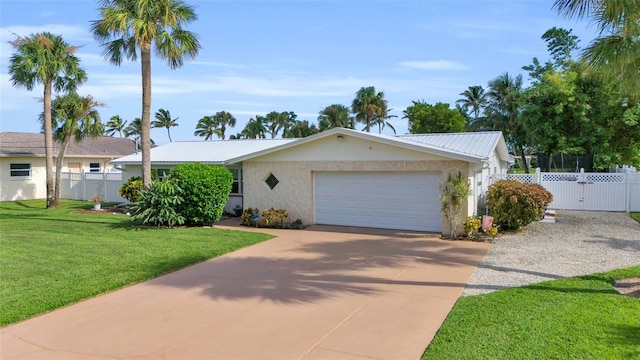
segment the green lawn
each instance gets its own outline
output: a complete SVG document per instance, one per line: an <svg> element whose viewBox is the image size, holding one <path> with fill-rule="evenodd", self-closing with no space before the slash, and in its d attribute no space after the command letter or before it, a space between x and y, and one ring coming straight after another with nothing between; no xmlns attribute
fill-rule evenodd
<svg viewBox="0 0 640 360"><path fill-rule="evenodd" d="M640 277L640 266L605 273L551 281L519 288L505 290L483 295L464 297L459 299L422 358L427 359L640 359L640 300L619 294L611 286L614 280L631 277Z"/></svg>
<svg viewBox="0 0 640 360"><path fill-rule="evenodd" d="M59 209L46 210L44 201L0 202L0 325L6 325L106 292L158 276L165 273L269 239L269 235L208 228L182 228L172 229L138 228L132 227L129 218L121 214L100 213L78 214L73 211L93 208L91 203L76 201L64 201Z"/></svg>
<svg viewBox="0 0 640 360"><path fill-rule="evenodd" d="M631 213L632 218L638 222L640 222L640 212L634 212L636 213Z"/></svg>

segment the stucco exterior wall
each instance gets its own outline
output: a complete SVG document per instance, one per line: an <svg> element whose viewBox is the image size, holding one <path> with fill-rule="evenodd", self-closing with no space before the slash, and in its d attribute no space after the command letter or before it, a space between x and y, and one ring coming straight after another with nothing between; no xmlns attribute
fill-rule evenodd
<svg viewBox="0 0 640 360"><path fill-rule="evenodd" d="M2 157L0 160L0 201L14 201L21 200L42 199L46 198L46 167L44 158L28 157ZM10 163L31 163L31 176L28 178L11 178L10 173Z"/></svg>
<svg viewBox="0 0 640 360"><path fill-rule="evenodd" d="M312 224L314 220L313 172L320 171L349 171L353 172L370 171L425 171L442 173L441 182L445 182L449 173L456 174L460 171L464 175L469 173L469 164L463 161L451 160L444 160L434 161L424 160L422 161L247 161L243 163L244 175L244 208L256 207L261 210L272 207L287 210L291 221L299 218L306 224ZM263 181L272 173L280 182L273 190ZM443 233L447 233L449 228L448 224L443 217L442 222ZM468 205L462 209L468 209Z"/></svg>

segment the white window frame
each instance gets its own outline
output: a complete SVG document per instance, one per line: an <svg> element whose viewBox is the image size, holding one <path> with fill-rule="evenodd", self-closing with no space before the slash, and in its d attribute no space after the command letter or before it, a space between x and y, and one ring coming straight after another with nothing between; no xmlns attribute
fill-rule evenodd
<svg viewBox="0 0 640 360"><path fill-rule="evenodd" d="M31 163L10 163L10 179L14 180L31 179L32 175L32 168ZM28 175L14 175L14 172L26 172L24 171L28 172ZM14 169L13 167L19 165L26 165L29 167L27 168L16 168Z"/></svg>

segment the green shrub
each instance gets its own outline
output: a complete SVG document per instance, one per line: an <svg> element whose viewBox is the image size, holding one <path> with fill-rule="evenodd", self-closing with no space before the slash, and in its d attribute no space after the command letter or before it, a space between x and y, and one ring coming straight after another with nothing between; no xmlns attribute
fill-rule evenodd
<svg viewBox="0 0 640 360"><path fill-rule="evenodd" d="M477 216L469 216L465 221L464 228L465 226L465 233L468 237L473 239L477 239L481 230L481 217Z"/></svg>
<svg viewBox="0 0 640 360"><path fill-rule="evenodd" d="M545 210L548 205L553 199L552 194L540 185L536 184L521 183L514 180L505 180L497 182L489 187L486 198L492 215L495 219L495 223L499 224L504 229L518 229L527 225L534 221L542 219Z"/></svg>
<svg viewBox="0 0 640 360"><path fill-rule="evenodd" d="M189 163L179 165L173 168L170 174L171 179L183 190L184 201L177 211L184 216L187 224L192 225L209 225L219 220L224 212L224 208L231 190L233 179L232 173L225 166L209 165L198 163Z"/></svg>
<svg viewBox="0 0 640 360"><path fill-rule="evenodd" d="M170 181L153 182L149 188L142 187L138 192L140 200L134 203L131 208L134 222L141 224L152 224L158 227L165 226L171 227L184 224L186 218L176 211L176 210L184 200L182 196L182 189Z"/></svg>
<svg viewBox="0 0 640 360"><path fill-rule="evenodd" d="M241 217L241 224L247 226L254 226L256 225L256 221L252 220L254 219L254 215L259 215L259 211L256 207L255 209L250 207L244 210L243 211Z"/></svg>
<svg viewBox="0 0 640 360"><path fill-rule="evenodd" d="M264 224L270 227L282 228L286 219L288 215L287 211L283 209L276 209L272 208L264 210L262 213L262 220Z"/></svg>
<svg viewBox="0 0 640 360"><path fill-rule="evenodd" d="M130 177L121 187L118 192L122 197L132 203L136 202L140 200L139 193L138 195L139 190L143 188L143 182L141 177L136 176L134 177Z"/></svg>
<svg viewBox="0 0 640 360"><path fill-rule="evenodd" d="M448 220L450 228L450 237L455 239L457 237L457 228L460 222L460 219L463 207L465 205L468 198L472 193L468 181L468 179L462 176L461 172L458 172L458 175L453 176L449 173L447 180L444 184L440 184L441 196L440 195L441 205L441 210L447 220Z"/></svg>

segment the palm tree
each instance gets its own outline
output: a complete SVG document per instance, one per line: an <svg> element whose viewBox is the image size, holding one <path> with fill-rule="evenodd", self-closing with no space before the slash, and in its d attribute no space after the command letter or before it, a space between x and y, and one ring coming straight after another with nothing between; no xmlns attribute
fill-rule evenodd
<svg viewBox="0 0 640 360"><path fill-rule="evenodd" d="M24 37L17 36L10 44L17 51L10 57L9 72L12 85L19 88L25 88L30 91L38 84L42 84L44 88L43 97L43 124L45 139L46 185L46 204L47 208L55 206L54 195L53 150L52 117L51 113L52 91L73 91L88 78L86 73L80 66L79 58L73 55L77 48L66 43L61 36L52 34L48 32L43 32Z"/></svg>
<svg viewBox="0 0 640 360"><path fill-rule="evenodd" d="M640 39L640 2L636 1L614 0L555 0L554 7L560 13L570 18L575 17L579 18L592 17L594 22L598 26L601 36L593 40L583 52L583 57L589 65L620 85L623 91L636 101L640 98Z"/></svg>
<svg viewBox="0 0 640 360"><path fill-rule="evenodd" d="M356 96L352 103L352 111L355 115L356 120L365 124L365 128L366 132L370 132L371 123L379 113L386 113L387 102L384 98L384 92L376 92L374 86L369 87L362 87L356 94Z"/></svg>
<svg viewBox="0 0 640 360"><path fill-rule="evenodd" d="M336 127L340 127L352 129L354 128L354 120L351 116L351 112L348 107L340 104L334 104L324 108L324 109L319 112L318 121L318 128L320 132L325 131Z"/></svg>
<svg viewBox="0 0 640 360"><path fill-rule="evenodd" d="M525 146L527 142L528 134L521 120L523 93L523 83L522 74L512 78L508 73L504 73L489 82L488 103L485 109L486 119L486 127L491 130L499 130L503 132L505 139L515 152L521 156L524 167L525 173L529 173L525 157Z"/></svg>
<svg viewBox="0 0 640 360"><path fill-rule="evenodd" d="M287 129L283 134L283 138L302 138L313 135L318 133L319 131L315 124L310 124L308 120L296 120L294 124Z"/></svg>
<svg viewBox="0 0 640 360"><path fill-rule="evenodd" d="M236 123L236 119L231 113L224 111L218 111L213 117L214 124L216 128L216 134L223 140L225 139L225 135L227 128L227 126L231 127L235 127Z"/></svg>
<svg viewBox="0 0 640 360"><path fill-rule="evenodd" d="M258 139L256 138L264 139L267 131L265 124L266 120L264 116L256 115L255 119L251 117L245 127L240 134L244 137L251 139Z"/></svg>
<svg viewBox="0 0 640 360"><path fill-rule="evenodd" d="M124 130L123 128L123 133L125 138L129 138L134 140L136 144L136 148L139 149L140 147L140 139L142 124L141 118L135 118ZM150 144L155 144L154 140L150 139Z"/></svg>
<svg viewBox="0 0 640 360"><path fill-rule="evenodd" d="M116 132L120 135L121 139L123 136L123 132L126 127L127 121L122 119L119 115L116 115L111 117L107 124L106 123L107 128L105 131L105 135L109 136L113 136Z"/></svg>
<svg viewBox="0 0 640 360"><path fill-rule="evenodd" d="M212 116L205 116L199 120L196 126L196 130L194 133L195 136L205 137L205 141L211 140L214 135L218 135L218 129L216 125Z"/></svg>
<svg viewBox="0 0 640 360"><path fill-rule="evenodd" d="M140 51L142 82L141 147L142 153L142 174L143 184L148 187L151 183L151 164L150 153L151 145L150 130L151 86L151 53L153 49L160 58L167 60L170 69L176 69L182 66L184 57L193 58L197 56L200 46L195 34L183 29L183 25L195 21L197 17L193 8L180 0L101 0L101 6L99 10L101 19L92 21L92 31L94 36L104 48L105 57L113 64L119 66L125 57L135 62Z"/></svg>
<svg viewBox="0 0 640 360"><path fill-rule="evenodd" d="M61 144L56 160L54 202L55 207L60 206L60 186L61 172L65 153L72 138L76 141L80 141L87 137L98 137L103 135L104 127L101 121L97 108L105 105L98 102L90 95L82 97L75 92L71 92L63 96L58 96L52 103L52 127L56 128L54 136L55 140ZM44 113L39 117L44 121Z"/></svg>
<svg viewBox="0 0 640 360"><path fill-rule="evenodd" d="M389 119L397 117L396 115L389 115L388 112L394 109L387 109L386 106L385 107L380 109L380 110L376 115L374 119L373 123L378 125L380 135L385 126L387 126L392 129L393 133L396 134L396 131L392 124L388 121Z"/></svg>
<svg viewBox="0 0 640 360"><path fill-rule="evenodd" d="M151 122L151 126L154 128L166 128L170 142L172 141L170 134L170 128L180 125L176 122L179 118L172 119L169 110L167 110L160 108L155 114L156 121Z"/></svg>
<svg viewBox="0 0 640 360"><path fill-rule="evenodd" d="M481 112L487 104L487 96L484 88L479 85L474 86L469 86L468 89L459 94L463 97L457 100L456 104L461 106L467 112L470 108L474 115L474 119L473 124L476 124L479 118Z"/></svg>

